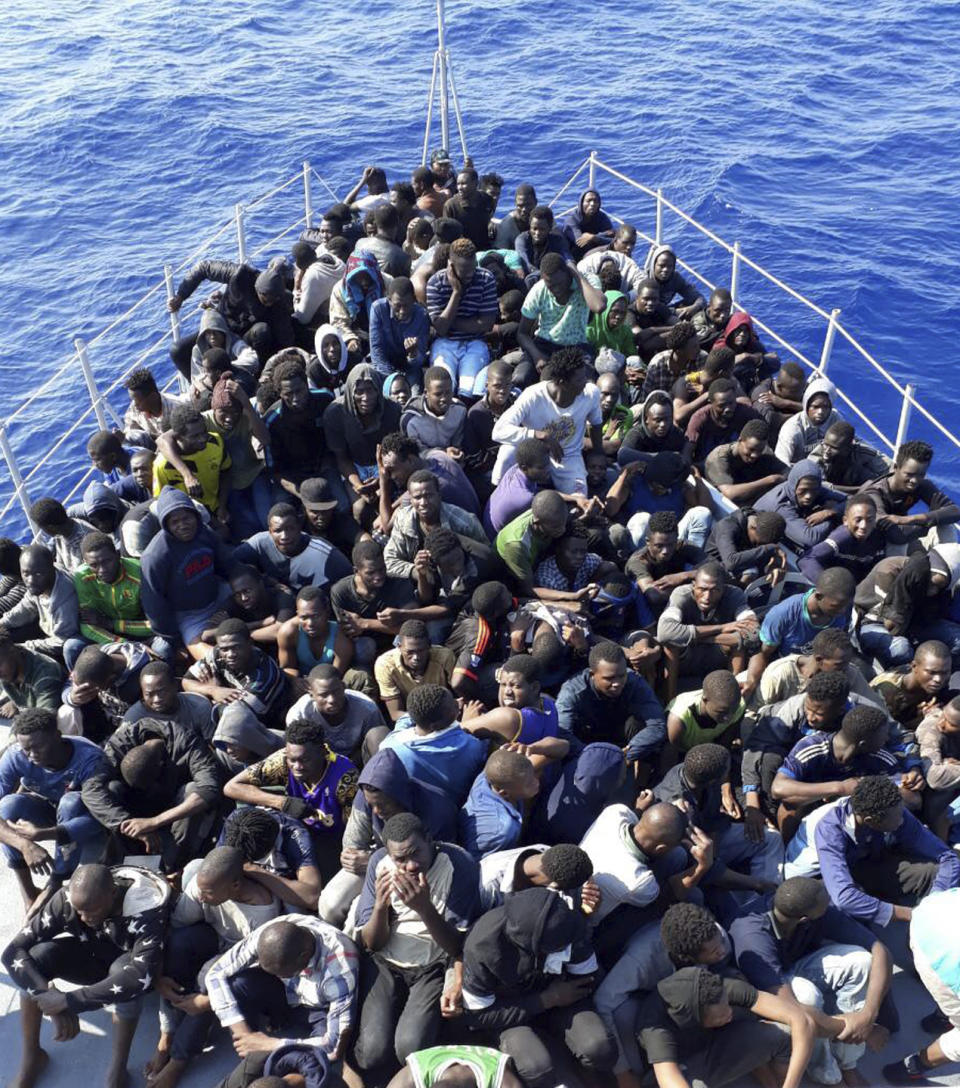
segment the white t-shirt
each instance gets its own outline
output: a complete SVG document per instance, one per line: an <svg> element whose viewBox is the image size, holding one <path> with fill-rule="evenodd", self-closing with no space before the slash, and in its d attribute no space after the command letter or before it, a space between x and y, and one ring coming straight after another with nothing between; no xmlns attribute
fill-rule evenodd
<svg viewBox="0 0 960 1088"><path fill-rule="evenodd" d="M493 440L502 443L492 478L495 484L513 459L513 448L525 438L534 437L534 431L547 431L560 443L565 459L581 456L587 425L602 425L601 397L597 386L591 382L586 385L582 394L567 407L561 409L549 395L546 382L539 382L523 391L517 399L495 423L492 434Z"/></svg>
<svg viewBox="0 0 960 1088"><path fill-rule="evenodd" d="M643 907L654 901L660 893L659 885L654 874L632 838L631 829L638 821L638 816L623 804L612 804L603 810L585 834L580 846L589 856L594 866L593 879L601 890L601 902L593 916L598 923L623 902Z"/></svg>

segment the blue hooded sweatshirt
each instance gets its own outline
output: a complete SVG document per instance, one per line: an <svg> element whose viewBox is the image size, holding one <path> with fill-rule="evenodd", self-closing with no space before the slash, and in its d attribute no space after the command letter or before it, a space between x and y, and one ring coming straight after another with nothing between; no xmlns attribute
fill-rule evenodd
<svg viewBox="0 0 960 1088"><path fill-rule="evenodd" d="M578 755L565 761L556 784L548 791L542 790L531 820L529 841L555 843L579 843L588 829L604 807L617 799L616 792L625 775L625 759L620 747L610 743L601 742L586 745Z"/></svg>
<svg viewBox="0 0 960 1088"><path fill-rule="evenodd" d="M785 536L788 542L803 551L812 548L827 538L836 526L835 521L825 521L812 527L807 524L806 517L813 512L832 507L842 512L847 497L823 484L822 468L819 463L809 459L802 459L792 466L785 482L776 486L762 496L753 504L756 511L774 511L780 513L786 521ZM819 494L813 506L800 511L796 501L796 489L801 480L807 478L815 479L819 487Z"/></svg>
<svg viewBox="0 0 960 1088"><path fill-rule="evenodd" d="M197 610L212 606L218 597L221 578L227 578L229 559L226 549L213 531L203 525L193 503L186 494L172 487L163 487L157 502L157 511L161 529L151 541L141 556L141 603L157 634L173 639L178 637L177 612ZM189 510L198 520L199 528L193 539L185 543L178 540L166 529L167 518L177 510Z"/></svg>
<svg viewBox="0 0 960 1088"><path fill-rule="evenodd" d="M379 790L393 799L402 809L418 816L434 841L457 842L457 808L453 801L441 793L424 789L411 780L398 755L390 749L380 749L365 765L358 779L358 784ZM384 821L372 812L361 789L355 795L353 805L362 813L369 816L378 842L382 842L381 835Z"/></svg>

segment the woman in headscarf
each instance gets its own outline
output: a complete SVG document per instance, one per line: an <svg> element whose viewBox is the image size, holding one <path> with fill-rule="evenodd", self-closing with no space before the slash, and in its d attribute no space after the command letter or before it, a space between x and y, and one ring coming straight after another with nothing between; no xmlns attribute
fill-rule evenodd
<svg viewBox="0 0 960 1088"><path fill-rule="evenodd" d="M606 306L603 312L591 314L587 329L587 339L595 348L598 353L601 348L607 347L627 357L636 354L636 345L632 331L627 321L628 297L620 291L616 290L605 291Z"/></svg>
<svg viewBox="0 0 960 1088"><path fill-rule="evenodd" d="M385 397L382 392L383 377L370 363L362 363L350 371L340 396L327 409L323 416L324 436L329 451L335 458L338 472L344 481L357 520L368 527L377 512L378 487L376 461L377 448L385 435L400 430L401 408L396 402Z"/></svg>
<svg viewBox="0 0 960 1088"><path fill-rule="evenodd" d="M724 346L733 351L735 357L733 375L741 384L748 394L755 385L773 375L779 367L779 356L775 353L767 352L754 329L751 317L748 313L741 311L731 316L724 330L714 343L712 351Z"/></svg>
<svg viewBox="0 0 960 1088"><path fill-rule="evenodd" d="M665 243L659 244L655 243L649 251L644 268L644 273L656 282L662 303L672 308L677 321L688 319L705 307L706 301L700 292L676 270L677 260L673 247ZM673 299L679 295L684 305L673 308Z"/></svg>
<svg viewBox="0 0 960 1088"><path fill-rule="evenodd" d="M840 522L845 504L846 496L823 485L821 466L813 460L803 459L792 467L786 481L767 492L753 505L756 511L768 510L780 513L786 521L785 538L798 549L805 551L822 542Z"/></svg>
<svg viewBox="0 0 960 1088"><path fill-rule="evenodd" d="M781 428L775 450L776 457L785 464L794 464L807 456L823 439L830 426L841 418L834 407L836 389L832 382L824 378L818 378L809 382L803 395L801 411L784 422Z"/></svg>
<svg viewBox="0 0 960 1088"><path fill-rule="evenodd" d="M338 327L342 332L352 361L359 360L365 351L369 338L370 309L375 301L384 297L391 280L384 276L372 254L362 253L348 256L342 280L331 291L329 310L330 323Z"/></svg>
<svg viewBox="0 0 960 1088"><path fill-rule="evenodd" d="M569 242L575 259L579 259L593 248L609 245L613 238L614 228L610 219L601 209L601 197L596 189L588 189L581 196L576 210L570 213L564 220L563 231Z"/></svg>

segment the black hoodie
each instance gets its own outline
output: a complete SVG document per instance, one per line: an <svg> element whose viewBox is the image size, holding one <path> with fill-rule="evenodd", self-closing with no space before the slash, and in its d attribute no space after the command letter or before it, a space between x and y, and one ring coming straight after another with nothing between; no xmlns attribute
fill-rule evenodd
<svg viewBox="0 0 960 1088"><path fill-rule="evenodd" d="M547 956L570 949L566 965L574 975L587 975L596 970L596 961L587 934L587 918L572 909L558 892L547 888L532 888L508 896L504 905L488 912L479 919L466 939L463 956L464 971L463 984L467 1025L475 1029L502 1030L525 1023L545 1012L540 994L559 974L545 972Z"/></svg>

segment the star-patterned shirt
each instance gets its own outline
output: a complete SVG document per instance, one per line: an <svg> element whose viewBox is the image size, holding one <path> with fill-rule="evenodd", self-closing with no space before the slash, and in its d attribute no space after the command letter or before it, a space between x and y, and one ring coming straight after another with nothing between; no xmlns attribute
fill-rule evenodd
<svg viewBox="0 0 960 1088"><path fill-rule="evenodd" d="M47 991L50 981L41 972L31 956L31 949L64 933L85 942L91 940L106 941L116 946L117 954L109 972L102 980L66 993L67 1010L78 1013L133 1000L149 990L161 969L163 940L171 894L169 887L160 875L133 866L121 865L112 868L115 882L124 892L119 911L94 928L84 925L70 901L65 887L57 891L46 906L21 929L3 952L2 961L16 985L31 995Z"/></svg>

